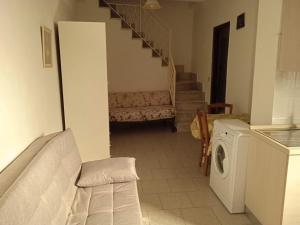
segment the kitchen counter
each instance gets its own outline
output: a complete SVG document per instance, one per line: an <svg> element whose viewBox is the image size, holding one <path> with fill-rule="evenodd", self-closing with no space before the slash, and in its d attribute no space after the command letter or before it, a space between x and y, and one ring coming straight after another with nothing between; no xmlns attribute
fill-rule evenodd
<svg viewBox="0 0 300 225"><path fill-rule="evenodd" d="M293 129L289 130L259 130L257 131L268 137L272 139L289 148L290 147L300 147L300 129Z"/></svg>
<svg viewBox="0 0 300 225"><path fill-rule="evenodd" d="M251 129L254 134L254 135L259 136L267 142L273 142L273 144L278 145L282 151L283 151L289 155L300 155L300 127L297 125L292 126L286 125L273 125L269 126L252 126Z"/></svg>
<svg viewBox="0 0 300 225"><path fill-rule="evenodd" d="M251 139L248 153L247 170L246 206L253 215L259 220L262 225L283 225L300 224L300 203L300 178L299 174L300 168L300 129L296 126L284 126L259 126L251 127Z"/></svg>

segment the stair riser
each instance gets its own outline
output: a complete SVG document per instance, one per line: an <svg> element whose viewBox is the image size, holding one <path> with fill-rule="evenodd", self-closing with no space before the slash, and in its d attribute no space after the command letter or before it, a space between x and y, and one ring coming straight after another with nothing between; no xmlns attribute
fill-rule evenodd
<svg viewBox="0 0 300 225"><path fill-rule="evenodd" d="M196 112L199 107L200 108L203 103L191 103L185 102L187 103L176 103L176 109L179 110L194 110L195 114Z"/></svg>
<svg viewBox="0 0 300 225"><path fill-rule="evenodd" d="M140 32L136 32L132 30L132 38L139 39L139 38L143 38L144 37L144 33Z"/></svg>
<svg viewBox="0 0 300 225"><path fill-rule="evenodd" d="M153 42L148 41L150 42L143 41L142 45L144 49L145 48L148 48L153 47Z"/></svg>
<svg viewBox="0 0 300 225"><path fill-rule="evenodd" d="M199 93L187 94L176 94L176 100L179 101L192 101L190 100L194 101L197 100L201 101L205 99L204 94L205 93L200 92Z"/></svg>
<svg viewBox="0 0 300 225"><path fill-rule="evenodd" d="M176 78L177 81L197 81L197 76L196 74L186 73L177 73Z"/></svg>
<svg viewBox="0 0 300 225"><path fill-rule="evenodd" d="M182 104L179 103L179 107L178 109L178 104L176 104L176 112L178 115L183 114L191 114L195 115L197 110L200 109L198 110L203 110L207 111L207 103L203 102L201 103L193 103L191 104L196 104L197 106L195 111L195 108L191 107L190 108L182 107Z"/></svg>
<svg viewBox="0 0 300 225"><path fill-rule="evenodd" d="M196 115L196 113L187 113L185 114L177 114L176 117L176 122L192 122Z"/></svg>
<svg viewBox="0 0 300 225"><path fill-rule="evenodd" d="M188 123L178 123L176 124L177 132L190 132L190 124Z"/></svg>
<svg viewBox="0 0 300 225"><path fill-rule="evenodd" d="M176 89L177 91L181 91L196 90L201 90L197 87L200 86L196 83L180 84L177 83L176 85Z"/></svg>

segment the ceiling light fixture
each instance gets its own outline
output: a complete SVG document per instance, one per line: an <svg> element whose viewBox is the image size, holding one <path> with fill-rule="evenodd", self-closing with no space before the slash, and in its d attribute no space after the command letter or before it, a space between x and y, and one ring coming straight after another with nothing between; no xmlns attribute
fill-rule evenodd
<svg viewBox="0 0 300 225"><path fill-rule="evenodd" d="M158 0L146 0L145 4L144 4L143 8L146 9L152 10L161 9L161 5L159 4Z"/></svg>

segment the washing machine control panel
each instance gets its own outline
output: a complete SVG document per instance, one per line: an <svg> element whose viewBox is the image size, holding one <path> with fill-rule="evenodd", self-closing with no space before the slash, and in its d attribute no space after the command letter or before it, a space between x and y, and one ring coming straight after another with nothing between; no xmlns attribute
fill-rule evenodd
<svg viewBox="0 0 300 225"><path fill-rule="evenodd" d="M221 139L226 142L230 142L233 141L234 137L234 135L230 133L231 132L226 129L222 127L216 126L214 128L213 135L215 139Z"/></svg>

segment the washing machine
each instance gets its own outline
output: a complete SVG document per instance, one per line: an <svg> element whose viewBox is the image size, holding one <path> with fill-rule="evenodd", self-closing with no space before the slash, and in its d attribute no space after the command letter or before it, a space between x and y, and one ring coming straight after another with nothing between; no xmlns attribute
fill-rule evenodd
<svg viewBox="0 0 300 225"><path fill-rule="evenodd" d="M212 152L211 163L210 186L218 197L226 207L230 213L243 213L245 209L245 199L246 177L247 153L249 146L250 137L249 130L250 132L249 125L237 119L226 119L222 120L218 120L214 121L214 127L212 139Z"/></svg>

